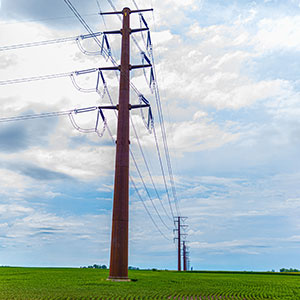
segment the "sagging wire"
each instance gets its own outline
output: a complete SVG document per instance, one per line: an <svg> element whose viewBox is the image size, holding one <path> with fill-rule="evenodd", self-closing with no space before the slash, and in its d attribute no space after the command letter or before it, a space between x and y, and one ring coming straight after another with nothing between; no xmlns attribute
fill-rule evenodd
<svg viewBox="0 0 300 300"><path fill-rule="evenodd" d="M93 33L93 36L90 34L82 35L74 37L69 37L57 39L42 41L26 43L19 44L7 46L4 46L0 47L0 51L14 50L16 49L32 47L46 45L58 43L60 43L72 41L76 41L79 39L85 39L92 38L94 36L99 36L103 34L102 32L97 32Z"/></svg>
<svg viewBox="0 0 300 300"><path fill-rule="evenodd" d="M138 173L144 188L151 202L153 207L156 212L157 215L164 226L169 230L171 230L171 229L164 221L157 209L155 205L148 189L146 186L145 182L142 175L140 171L136 160L131 150L132 149L129 149L132 160L134 163L136 169Z"/></svg>
<svg viewBox="0 0 300 300"><path fill-rule="evenodd" d="M170 241L171 239L166 236L161 230L154 220L150 212L147 207L143 198L140 194L137 187L136 186L131 176L129 176L130 180L131 183L134 188L135 191L138 197L142 203L146 211L152 222L155 226L158 231L166 240Z"/></svg>
<svg viewBox="0 0 300 300"><path fill-rule="evenodd" d="M43 118L54 117L66 115L68 115L74 111L72 110L68 110L66 111L50 112L37 114L33 114L17 116L7 117L0 118L0 123L10 122L17 121L22 121L26 120Z"/></svg>
<svg viewBox="0 0 300 300"><path fill-rule="evenodd" d="M131 122L137 141L138 145L142 155L147 171L152 184L156 194L157 198L158 199L159 199L161 205L166 215L171 221L173 220L168 214L164 206L161 198L159 194L155 184L152 176L150 170L149 166L147 162L146 157L142 148L139 137L138 136L134 123L131 116ZM133 153L130 154L133 155Z"/></svg>
<svg viewBox="0 0 300 300"><path fill-rule="evenodd" d="M158 86L156 83L156 74L152 42L150 33L150 29L147 32L147 41L145 41L143 33L141 31L142 38L146 47L147 54L150 56L150 60L146 55L145 52L141 52L142 60L149 60L152 65L150 72L150 79L148 82L145 70L144 73L145 78L150 87L151 93L155 93L156 102L158 111L159 119L162 132L163 141L166 158L171 185L177 213L179 216L179 209L177 204L178 200L177 199L175 186L171 164L167 142L162 112L162 110ZM169 193L165 176L164 167L163 168L162 158L160 153L158 141L154 125L154 123L152 129L154 135L156 146L160 164L161 170L163 175L164 183L169 203L171 213L174 219L174 215L172 207ZM146 28L148 28L148 24L142 14L140 14L140 26L142 29L143 23ZM132 0L136 8L139 9L137 4L135 0ZM154 12L153 15L154 18Z"/></svg>
<svg viewBox="0 0 300 300"><path fill-rule="evenodd" d="M148 52L151 59L152 65L150 72L150 81L149 86L152 93L153 93L154 91L156 100L159 118L160 124L161 125L163 141L166 158L169 176L172 189L172 193L174 198L176 210L178 215L180 215L179 212L178 202L173 174L171 163L168 146L166 138L166 134L164 124L161 104L159 91L158 86L156 80L156 74L154 58L153 51L152 43L149 29L147 38L146 49L149 50ZM140 24L144 23L145 26L148 27L147 23L141 13L140 15ZM138 9L138 7L135 1L136 0L132 0L137 9ZM145 41L143 37L142 35L142 37L145 43Z"/></svg>
<svg viewBox="0 0 300 300"><path fill-rule="evenodd" d="M101 68L90 68L92 69L88 69L77 71L69 72L65 73L61 73L45 75L38 76L32 77L23 78L4 80L5 81L0 81L0 86L3 85L13 84L20 83L35 81L52 79L66 77L71 77L72 74L79 75L97 72Z"/></svg>
<svg viewBox="0 0 300 300"><path fill-rule="evenodd" d="M66 77L70 76L73 72L68 72L70 73L62 73L46 75L32 77L13 79L0 81L0 86L12 84L28 82L43 80L53 79L57 78Z"/></svg>
<svg viewBox="0 0 300 300"><path fill-rule="evenodd" d="M102 137L105 131L107 124L106 118L105 117L100 107L94 106L90 107L83 108L68 110L65 111L51 112L37 114L33 114L17 116L8 117L0 118L0 123L19 121L23 121L27 120L45 118L63 116L68 115L72 125L75 129L83 133L89 133L94 132L100 137ZM74 115L82 113L85 113L90 112L98 110L97 115L96 123L94 128L86 129L80 127L75 120ZM98 130L100 116L102 120L104 125L101 131Z"/></svg>

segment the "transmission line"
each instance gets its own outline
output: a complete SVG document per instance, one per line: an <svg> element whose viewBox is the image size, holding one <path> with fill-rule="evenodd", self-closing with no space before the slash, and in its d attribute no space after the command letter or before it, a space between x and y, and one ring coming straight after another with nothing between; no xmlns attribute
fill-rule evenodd
<svg viewBox="0 0 300 300"><path fill-rule="evenodd" d="M31 19L18 21L8 22L0 22L0 26L3 25L8 25L22 23L28 23L37 22L53 20L63 19L67 19L74 18L74 16L63 16L59 17L44 18L40 19ZM96 13L92 13L88 14L84 14L83 16L87 17L91 16L95 16L99 14Z"/></svg>
<svg viewBox="0 0 300 300"><path fill-rule="evenodd" d="M134 156L133 155L133 154L130 148L130 153L135 166L140 178L141 178L142 183L147 194L159 218L166 228L170 230L171 229L164 221L158 211L155 205L148 189L149 188L147 188L142 175L140 171Z"/></svg>
<svg viewBox="0 0 300 300"><path fill-rule="evenodd" d="M143 205L149 216L156 228L159 232L166 240L170 241L171 239L167 237L166 236L160 229L158 225L157 225L148 209L144 202L144 201L139 192L131 176L130 175L130 179L131 183L133 186L136 192L136 193L138 196Z"/></svg>
<svg viewBox="0 0 300 300"><path fill-rule="evenodd" d="M147 162L146 157L142 148L137 132L132 119L131 117L131 123L134 130L135 135L137 140L138 145L142 155L148 173L152 184L156 193L157 197L158 198L165 213L169 218L169 219L173 220L168 214L164 206L161 198L156 187L152 176Z"/></svg>
<svg viewBox="0 0 300 300"><path fill-rule="evenodd" d="M170 156L168 146L165 129L161 103L159 90L158 87L157 80L155 64L154 58L153 51L151 51L147 53L149 53L151 58L153 73L154 77L156 80L153 82L154 88L155 97L157 106L158 113L162 136L164 148L167 164L168 171L173 195L175 203L177 214L179 215L178 199L177 198L176 190L173 173ZM135 5L136 9L139 9L135 0L132 0L133 4Z"/></svg>
<svg viewBox="0 0 300 300"><path fill-rule="evenodd" d="M8 80L0 81L0 86L19 83L35 81L52 79L65 77L72 76L70 75L74 73L72 72L68 72L70 73L63 73L44 75L32 77L23 78L13 79Z"/></svg>
<svg viewBox="0 0 300 300"><path fill-rule="evenodd" d="M22 121L26 120L43 118L54 117L66 115L68 115L75 111L74 110L75 109L71 110L61 111L55 112L51 112L36 114L23 115L19 116L4 117L0 118L0 123L10 122L17 121Z"/></svg>
<svg viewBox="0 0 300 300"><path fill-rule="evenodd" d="M157 137L155 128L153 125L153 131L156 147L156 148L158 155L160 166L163 178L165 188L169 204L170 210L173 218L174 220L174 214L172 206L171 201L167 184L167 182L164 169L161 155L160 151Z"/></svg>
<svg viewBox="0 0 300 300"><path fill-rule="evenodd" d="M33 42L27 43L18 44L14 45L4 46L0 47L0 51L14 50L16 49L32 47L46 45L58 43L62 43L71 41L75 41L79 39L86 39L91 38L95 36L99 36L103 34L102 32L95 32L97 33L93 33L93 35L89 34L76 36L74 37L69 37L57 39L42 41Z"/></svg>

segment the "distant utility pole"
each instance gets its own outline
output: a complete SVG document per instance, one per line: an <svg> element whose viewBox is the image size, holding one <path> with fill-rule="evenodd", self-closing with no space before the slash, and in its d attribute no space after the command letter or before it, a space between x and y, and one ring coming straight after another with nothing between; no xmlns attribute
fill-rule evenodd
<svg viewBox="0 0 300 300"><path fill-rule="evenodd" d="M177 232L177 237L176 236L175 241L177 238L178 261L178 271L181 271L181 241L185 239L187 235L187 234L182 231L188 226L182 223L187 219L187 217L183 217L177 216L179 217L174 217L174 221L175 225L177 222L177 228L174 229L174 232Z"/></svg>
<svg viewBox="0 0 300 300"><path fill-rule="evenodd" d="M187 258L186 247L186 243L187 242L183 241L183 271L187 271Z"/></svg>
<svg viewBox="0 0 300 300"><path fill-rule="evenodd" d="M116 108L118 111L118 122L116 148L115 171L114 190L113 209L110 258L110 268L109 279L113 280L128 281L128 232L129 210L129 124L129 112L131 108L146 107L148 105L130 105L130 69L148 67L152 65L130 66L130 34L136 32L149 29L130 29L130 14L143 12L152 10L153 9L139 10L132 11L126 7L121 11L115 12L102 13L103 15L112 14L123 14L123 25L120 31L105 32L105 34L114 34L118 33L122 35L121 65L115 68L120 70L119 103Z"/></svg>
<svg viewBox="0 0 300 300"><path fill-rule="evenodd" d="M188 249L187 242L185 239L183 242L183 270L185 271L189 270L189 253Z"/></svg>

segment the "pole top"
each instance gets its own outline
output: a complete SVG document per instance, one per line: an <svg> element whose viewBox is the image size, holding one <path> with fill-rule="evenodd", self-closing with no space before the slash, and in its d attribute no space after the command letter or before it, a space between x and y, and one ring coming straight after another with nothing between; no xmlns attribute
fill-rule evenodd
<svg viewBox="0 0 300 300"><path fill-rule="evenodd" d="M130 10L130 8L126 7L124 7L122 11L107 12L103 12L99 14L101 15L105 15L116 14L124 14L126 12L130 13L128 14L134 13L138 13L150 11L153 11L152 7L151 9L144 9L134 10Z"/></svg>

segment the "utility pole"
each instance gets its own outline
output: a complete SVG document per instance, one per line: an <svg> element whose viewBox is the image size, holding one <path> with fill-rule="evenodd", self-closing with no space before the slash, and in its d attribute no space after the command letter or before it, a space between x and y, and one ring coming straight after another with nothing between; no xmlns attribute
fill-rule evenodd
<svg viewBox="0 0 300 300"><path fill-rule="evenodd" d="M173 239L177 239L177 243L178 243L177 247L178 253L178 271L181 271L181 242L182 238L184 239L187 235L186 233L182 233L182 230L180 229L184 229L188 226L184 224L182 224L187 218L188 217L184 217L178 216L179 217L174 217L174 221L175 225L177 222L177 228L174 229L174 232L178 231L177 232L177 237Z"/></svg>
<svg viewBox="0 0 300 300"><path fill-rule="evenodd" d="M183 271L187 271L187 258L186 247L186 243L187 242L183 241Z"/></svg>
<svg viewBox="0 0 300 300"><path fill-rule="evenodd" d="M187 246L187 242L185 239L183 242L183 267L184 265L183 270L185 271L189 270L189 253L188 249L189 247Z"/></svg>
<svg viewBox="0 0 300 300"><path fill-rule="evenodd" d="M130 66L130 33L149 29L130 29L130 14L138 12L149 11L153 9L131 11L129 8L125 7L121 12L114 12L102 13L103 15L112 14L123 14L123 23L121 31L117 31L105 32L105 34L113 34L120 33L122 36L121 59L121 65L116 68L120 70L119 103L116 108L118 109L118 119L116 149L115 170L114 188L113 209L112 223L109 280L128 281L128 234L129 212L129 143L129 112L131 108L149 107L149 105L130 105L130 69L148 67L152 65ZM110 70L115 68L106 68Z"/></svg>
<svg viewBox="0 0 300 300"><path fill-rule="evenodd" d="M178 222L177 220L178 224L178 271L181 271L181 231L180 233L181 226L180 221L180 217L178 217Z"/></svg>
<svg viewBox="0 0 300 300"><path fill-rule="evenodd" d="M114 189L113 210L112 225L111 242L110 265L109 279L128 279L128 230L129 208L129 102L130 92L129 83L130 43L130 12L129 8L123 8L122 42L121 64L120 73L119 99L116 149L115 172Z"/></svg>

